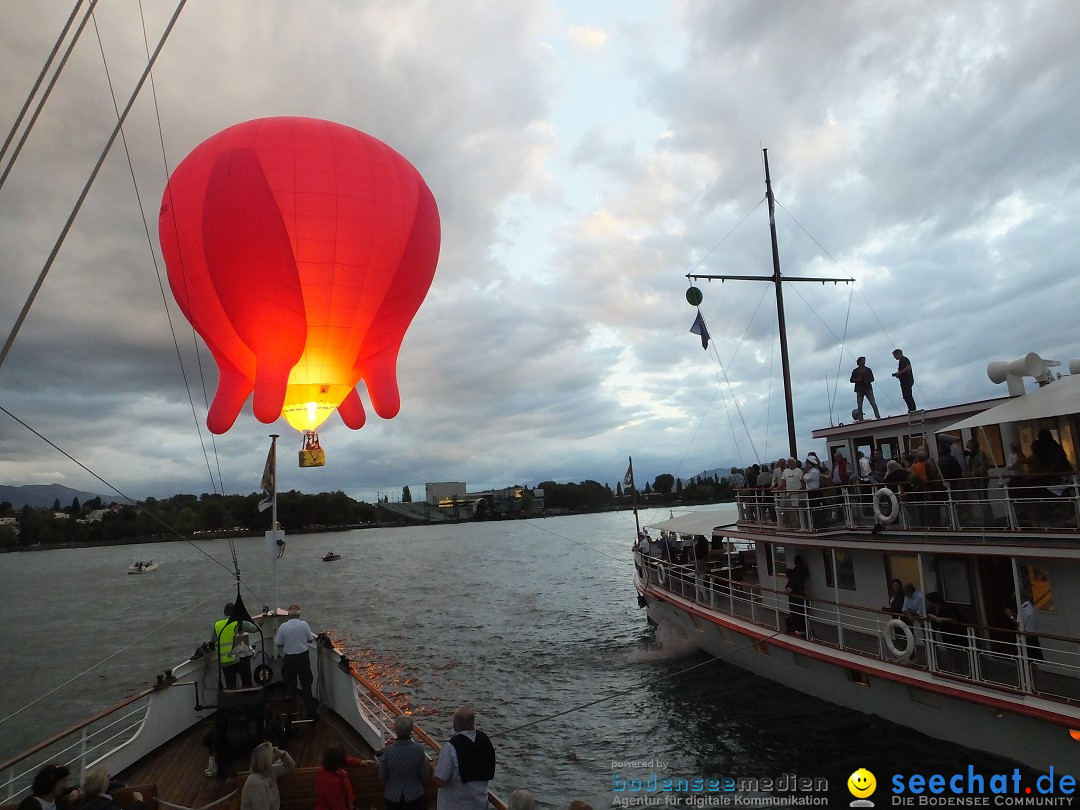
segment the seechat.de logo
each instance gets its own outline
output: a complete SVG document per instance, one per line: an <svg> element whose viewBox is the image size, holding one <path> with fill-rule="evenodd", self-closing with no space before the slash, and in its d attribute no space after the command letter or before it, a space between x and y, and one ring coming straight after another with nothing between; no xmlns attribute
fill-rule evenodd
<svg viewBox="0 0 1080 810"><path fill-rule="evenodd" d="M849 806L854 807L874 807L874 803L867 799L876 791L877 782L873 773L864 768L860 768L852 773L847 781L848 790L856 800L851 802Z"/></svg>

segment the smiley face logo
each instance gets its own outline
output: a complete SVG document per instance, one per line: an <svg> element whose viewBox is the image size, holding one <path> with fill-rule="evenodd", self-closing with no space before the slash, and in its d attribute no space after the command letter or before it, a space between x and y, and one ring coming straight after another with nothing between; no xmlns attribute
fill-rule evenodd
<svg viewBox="0 0 1080 810"><path fill-rule="evenodd" d="M866 798L873 794L876 788L876 778L871 772L864 768L861 768L852 773L847 782L848 788L851 794L857 798Z"/></svg>

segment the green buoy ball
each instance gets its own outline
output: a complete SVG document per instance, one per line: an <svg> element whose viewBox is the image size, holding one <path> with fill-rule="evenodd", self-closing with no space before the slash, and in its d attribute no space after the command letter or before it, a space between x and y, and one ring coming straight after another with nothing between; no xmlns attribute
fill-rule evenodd
<svg viewBox="0 0 1080 810"><path fill-rule="evenodd" d="M687 291L685 296L688 303L692 306L698 306L702 303L703 297L701 290L695 287L691 286Z"/></svg>

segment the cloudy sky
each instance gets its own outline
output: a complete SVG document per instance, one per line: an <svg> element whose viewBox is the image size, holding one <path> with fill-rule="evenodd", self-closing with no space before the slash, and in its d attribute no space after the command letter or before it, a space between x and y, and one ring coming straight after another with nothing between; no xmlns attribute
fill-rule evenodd
<svg viewBox="0 0 1080 810"><path fill-rule="evenodd" d="M684 301L688 271L769 275L771 264L761 149L769 149L784 274L853 277L854 287L791 284L785 294L801 452L811 449L809 430L849 415L855 401L847 379L858 353L875 369L883 412L902 410L890 350L900 345L913 362L920 406L1004 394L985 377L985 363L1033 352L1064 361L1080 354L1074 321L1079 292L1080 6L1072 2L667 2L583 1L214 2L189 0L125 129L138 195L121 142L112 149L0 373L0 405L130 496L256 491L270 432L282 433L280 487L311 492L340 489L366 500L431 481L462 480L471 488L592 478L615 485L633 455L639 481L782 455L786 447L772 287L749 281L705 284L701 310L715 341L706 352L689 330L696 311ZM156 217L167 172L201 141L233 123L276 114L327 118L373 134L404 154L424 175L440 206L444 242L434 283L401 347L401 415L351 432L333 415L321 432L329 463L321 470L296 469L299 436L284 423L262 425L247 408L229 433L212 438L201 425L217 379L213 362L166 293L184 367L178 360L162 294ZM0 192L1 327L7 337L116 119L105 66L122 107L147 59L137 1L107 0L83 36ZM70 0L0 5L0 130L7 135L73 4ZM0 414L0 484L59 483L107 495L105 487L5 414ZM173 10L170 3L144 0L145 36L155 44Z"/></svg>

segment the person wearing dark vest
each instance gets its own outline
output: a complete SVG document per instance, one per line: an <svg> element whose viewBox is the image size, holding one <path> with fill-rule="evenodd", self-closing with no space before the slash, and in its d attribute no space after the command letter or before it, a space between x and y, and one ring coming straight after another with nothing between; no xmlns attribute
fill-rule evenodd
<svg viewBox="0 0 1080 810"><path fill-rule="evenodd" d="M483 810L487 805L488 783L494 776L496 764L494 749L489 738L481 731L475 729L475 712L471 706L462 706L455 713L453 720L454 734L447 745L442 747L434 773L434 781L438 789L437 810Z"/></svg>
<svg viewBox="0 0 1080 810"><path fill-rule="evenodd" d="M231 602L224 605L224 618L214 623L213 640L218 652L226 689L236 689L238 677L244 688L249 688L253 686L252 678L250 649L245 643L244 648L248 650L247 656L234 651L234 644L237 634L238 623L230 618L235 605ZM244 632L258 632L258 627L244 621Z"/></svg>

